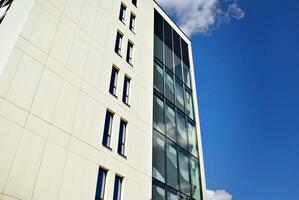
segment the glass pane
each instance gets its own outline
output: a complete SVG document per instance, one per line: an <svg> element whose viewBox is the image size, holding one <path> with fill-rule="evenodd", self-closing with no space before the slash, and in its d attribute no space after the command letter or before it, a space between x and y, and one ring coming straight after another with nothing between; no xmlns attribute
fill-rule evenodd
<svg viewBox="0 0 299 200"><path fill-rule="evenodd" d="M181 58L181 48L180 39L181 39L177 32L173 30L173 37L174 51L175 55L179 58Z"/></svg>
<svg viewBox="0 0 299 200"><path fill-rule="evenodd" d="M96 194L95 199L98 200L103 199L104 197L105 184L106 176L106 171L105 171L100 168L99 167L98 175L97 186L96 190Z"/></svg>
<svg viewBox="0 0 299 200"><path fill-rule="evenodd" d="M185 94L186 110L186 114L192 119L194 119L193 106L193 104L192 95L189 91L185 90Z"/></svg>
<svg viewBox="0 0 299 200"><path fill-rule="evenodd" d="M190 63L189 65L189 59L188 44L182 39L181 38L182 52L183 62L187 64L189 67Z"/></svg>
<svg viewBox="0 0 299 200"><path fill-rule="evenodd" d="M170 101L174 103L174 80L173 75L166 73L165 74L165 94L166 98L170 100Z"/></svg>
<svg viewBox="0 0 299 200"><path fill-rule="evenodd" d="M177 151L175 145L170 143L170 141L168 141L167 148L166 167L167 165L167 184L173 187L174 188L178 189L179 187L178 183L178 179L177 174L178 176L177 156Z"/></svg>
<svg viewBox="0 0 299 200"><path fill-rule="evenodd" d="M111 133L112 125L113 114L108 111L106 112L105 123L104 128L103 139L102 144L106 146L110 146L110 137Z"/></svg>
<svg viewBox="0 0 299 200"><path fill-rule="evenodd" d="M174 58L175 72L177 77L181 80L182 80L182 70L181 59L177 56L175 54Z"/></svg>
<svg viewBox="0 0 299 200"><path fill-rule="evenodd" d="M178 194L178 192L172 190L168 190L167 195L167 200L180 200Z"/></svg>
<svg viewBox="0 0 299 200"><path fill-rule="evenodd" d="M165 138L160 134L155 131L154 130L153 147L153 177L162 182L165 182L165 142Z"/></svg>
<svg viewBox="0 0 299 200"><path fill-rule="evenodd" d="M153 116L154 120L153 124L154 128L163 133L164 133L165 129L164 118L164 105L163 101L159 98L155 96L154 97L154 105Z"/></svg>
<svg viewBox="0 0 299 200"><path fill-rule="evenodd" d="M201 192L200 174L199 171L199 165L197 160L192 158L190 162L191 177L192 189L192 197L197 200L200 200Z"/></svg>
<svg viewBox="0 0 299 200"><path fill-rule="evenodd" d="M178 144L182 147L187 150L188 148L187 133L185 119L183 115L179 113L177 113L177 132L178 132L177 136Z"/></svg>
<svg viewBox="0 0 299 200"><path fill-rule="evenodd" d="M187 126L188 132L189 148L189 152L195 156L196 157L198 157L198 150L196 132L195 128L193 124L193 123L188 122Z"/></svg>
<svg viewBox="0 0 299 200"><path fill-rule="evenodd" d="M154 37L154 56L160 60L162 63L163 61L163 42L156 34Z"/></svg>
<svg viewBox="0 0 299 200"><path fill-rule="evenodd" d="M191 80L190 73L190 69L185 63L184 65L184 82L190 89L191 87Z"/></svg>
<svg viewBox="0 0 299 200"><path fill-rule="evenodd" d="M182 152L179 152L179 163L180 185L180 189L183 193L188 194L190 194L190 187L189 170L189 156Z"/></svg>
<svg viewBox="0 0 299 200"><path fill-rule="evenodd" d="M126 129L126 122L125 122L122 120L121 119L119 133L118 149L118 153L122 155L124 155L125 150L125 146L124 143L125 145Z"/></svg>
<svg viewBox="0 0 299 200"><path fill-rule="evenodd" d="M155 63L154 66L154 85L155 89L159 91L162 94L164 94L163 87L164 89L164 75L163 68L159 66L159 65Z"/></svg>
<svg viewBox="0 0 299 200"><path fill-rule="evenodd" d="M166 45L164 45L165 60L164 65L165 63L166 67L172 71L173 71L173 54L171 48Z"/></svg>
<svg viewBox="0 0 299 200"><path fill-rule="evenodd" d="M176 105L180 110L184 111L184 96L183 89L183 85L177 81L176 82Z"/></svg>
<svg viewBox="0 0 299 200"><path fill-rule="evenodd" d="M117 176L115 176L114 189L113 200L121 200L121 192L122 182L122 178Z"/></svg>
<svg viewBox="0 0 299 200"><path fill-rule="evenodd" d="M153 187L153 199L151 200L163 200L167 199L165 197L165 189L159 186L154 184Z"/></svg>
<svg viewBox="0 0 299 200"><path fill-rule="evenodd" d="M163 19L161 15L156 11L155 10L154 19L154 31L156 36L157 34L157 38L158 36L162 41L163 37Z"/></svg>
<svg viewBox="0 0 299 200"><path fill-rule="evenodd" d="M166 131L167 137L168 137L174 141L176 141L176 129L175 122L176 124L175 119L176 121L175 114L175 110L173 108L166 104L165 111L165 117Z"/></svg>

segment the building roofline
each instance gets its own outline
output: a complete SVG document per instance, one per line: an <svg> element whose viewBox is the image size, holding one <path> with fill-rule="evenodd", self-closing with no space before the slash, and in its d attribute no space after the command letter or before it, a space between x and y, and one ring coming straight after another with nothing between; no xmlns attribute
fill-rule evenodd
<svg viewBox="0 0 299 200"><path fill-rule="evenodd" d="M162 8L156 0L153 0L155 3L163 12L173 23L184 35L191 43L191 40L183 30L179 27L177 23L173 20L172 19L168 13L167 13L165 9Z"/></svg>

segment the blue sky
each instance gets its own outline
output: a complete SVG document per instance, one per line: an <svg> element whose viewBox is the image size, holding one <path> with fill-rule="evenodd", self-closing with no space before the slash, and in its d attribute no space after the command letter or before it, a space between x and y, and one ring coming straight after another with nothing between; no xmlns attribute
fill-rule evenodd
<svg viewBox="0 0 299 200"><path fill-rule="evenodd" d="M196 33L192 35L193 53L195 64L197 89L199 101L207 187L212 190L223 189L232 194L232 200L299 200L298 194L299 178L299 2L294 0L279 1L275 0L238 0L238 4L245 13L245 17L239 20L231 19L215 28L215 23L207 27L214 30L209 34Z"/></svg>

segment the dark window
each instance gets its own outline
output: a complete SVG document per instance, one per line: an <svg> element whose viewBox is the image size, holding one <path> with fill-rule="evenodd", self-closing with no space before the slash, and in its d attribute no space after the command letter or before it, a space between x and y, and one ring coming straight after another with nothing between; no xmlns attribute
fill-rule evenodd
<svg viewBox="0 0 299 200"><path fill-rule="evenodd" d="M183 87L182 83L181 83L178 81L176 81L176 105L180 110L184 111L184 96Z"/></svg>
<svg viewBox="0 0 299 200"><path fill-rule="evenodd" d="M163 67L160 65L156 63L154 65L154 85L155 89L161 93L162 95L164 92L164 74Z"/></svg>
<svg viewBox="0 0 299 200"><path fill-rule="evenodd" d="M117 32L116 40L115 47L115 52L120 55L121 55L122 43L123 35L121 33Z"/></svg>
<svg viewBox="0 0 299 200"><path fill-rule="evenodd" d="M154 96L153 103L153 124L154 128L160 132L164 133L165 129L164 116L164 103L162 99L156 96Z"/></svg>
<svg viewBox="0 0 299 200"><path fill-rule="evenodd" d="M152 198L153 196L152 200L164 200L166 199L165 194L165 186L164 186L160 183L156 181L154 181L153 184L153 189L152 193L153 191Z"/></svg>
<svg viewBox="0 0 299 200"><path fill-rule="evenodd" d="M174 108L171 104L167 103L165 107L165 121L166 133L167 137L173 140L174 141L176 141L176 117Z"/></svg>
<svg viewBox="0 0 299 200"><path fill-rule="evenodd" d="M165 73L165 97L171 101L173 104L175 101L174 86L174 81L173 74L169 73Z"/></svg>
<svg viewBox="0 0 299 200"><path fill-rule="evenodd" d="M187 135L186 124L185 120L184 115L179 112L177 112L177 138L178 144L182 147L187 150L188 148L188 140Z"/></svg>
<svg viewBox="0 0 299 200"><path fill-rule="evenodd" d="M104 198L105 189L106 175L107 171L100 168L99 168L98 172L98 176L96 190L95 200L103 200Z"/></svg>
<svg viewBox="0 0 299 200"><path fill-rule="evenodd" d="M113 119L113 114L109 111L108 110L106 111L105 122L104 128L103 139L102 144L105 146L110 147L111 135Z"/></svg>
<svg viewBox="0 0 299 200"><path fill-rule="evenodd" d="M165 62L163 60L163 19L161 15L156 11L155 12L155 16L154 29L155 33L154 38L154 53L155 57L161 61L161 62Z"/></svg>
<svg viewBox="0 0 299 200"><path fill-rule="evenodd" d="M198 157L198 150L196 134L196 130L194 125L193 122L189 121L188 120L187 126L188 136L189 148L189 152L195 156L196 157Z"/></svg>
<svg viewBox="0 0 299 200"><path fill-rule="evenodd" d="M122 184L123 178L116 175L115 178L114 187L113 200L121 200L121 198Z"/></svg>
<svg viewBox="0 0 299 200"><path fill-rule="evenodd" d="M125 144L126 136L127 122L125 122L125 121L121 119L120 123L119 134L118 149L118 153L122 155L125 155Z"/></svg>
<svg viewBox="0 0 299 200"><path fill-rule="evenodd" d="M181 40L182 50L183 62L189 66L189 58L188 45L182 38Z"/></svg>
<svg viewBox="0 0 299 200"><path fill-rule="evenodd" d="M165 55L164 60L165 64L168 69L173 70L173 59L172 42L172 29L170 25L165 21L164 22L164 43L165 41L164 50Z"/></svg>
<svg viewBox="0 0 299 200"><path fill-rule="evenodd" d="M178 173L177 156L177 152L176 147L172 142L168 141L167 143L166 164L167 180L167 184L174 188L178 189L179 188L178 181Z"/></svg>
<svg viewBox="0 0 299 200"><path fill-rule="evenodd" d="M136 16L132 13L131 12L130 18L130 22L129 27L132 32L135 32L136 20Z"/></svg>
<svg viewBox="0 0 299 200"><path fill-rule="evenodd" d="M155 10L154 17L154 31L155 35L157 35L162 41L163 39L163 19L161 15Z"/></svg>
<svg viewBox="0 0 299 200"><path fill-rule="evenodd" d="M114 95L116 96L117 82L118 76L118 72L119 70L114 67L112 67L111 77L110 82L109 92Z"/></svg>
<svg viewBox="0 0 299 200"><path fill-rule="evenodd" d="M0 25L6 15L9 9L13 2L13 0L0 0Z"/></svg>
<svg viewBox="0 0 299 200"><path fill-rule="evenodd" d="M163 62L163 42L161 38L159 38L155 33L154 40L154 53L155 51L154 56L161 62Z"/></svg>
<svg viewBox="0 0 299 200"><path fill-rule="evenodd" d="M158 180L164 183L165 181L165 137L156 131L154 129L153 146L153 177Z"/></svg>
<svg viewBox="0 0 299 200"><path fill-rule="evenodd" d="M177 77L181 80L183 80L182 70L182 66L181 59L176 55L174 55L174 64L176 77Z"/></svg>
<svg viewBox="0 0 299 200"><path fill-rule="evenodd" d="M133 46L134 46L129 40L127 48L127 54L126 61L130 64L132 64L133 48Z"/></svg>
<svg viewBox="0 0 299 200"><path fill-rule="evenodd" d="M184 73L184 82L190 89L191 87L191 82L190 69L185 63L183 68L184 70L183 69Z"/></svg>
<svg viewBox="0 0 299 200"><path fill-rule="evenodd" d="M180 191L188 195L190 194L190 182L189 165L189 156L182 152L179 152L179 163L180 185Z"/></svg>
<svg viewBox="0 0 299 200"><path fill-rule="evenodd" d="M137 8L137 0L132 0L133 6L134 4Z"/></svg>
<svg viewBox="0 0 299 200"><path fill-rule="evenodd" d="M123 93L122 100L125 104L129 105L129 101L130 85L130 77L129 79L126 75L124 79Z"/></svg>
<svg viewBox="0 0 299 200"><path fill-rule="evenodd" d="M173 37L174 51L175 55L179 58L181 58L181 43L180 41L181 39L179 35L176 31L173 31Z"/></svg>
<svg viewBox="0 0 299 200"><path fill-rule="evenodd" d="M119 20L124 23L125 23L126 8L126 6L122 4L121 4L119 16Z"/></svg>

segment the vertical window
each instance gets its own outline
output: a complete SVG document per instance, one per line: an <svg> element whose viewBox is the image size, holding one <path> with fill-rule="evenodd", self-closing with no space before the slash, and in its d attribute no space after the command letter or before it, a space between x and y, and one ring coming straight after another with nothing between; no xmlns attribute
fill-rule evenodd
<svg viewBox="0 0 299 200"><path fill-rule="evenodd" d="M113 200L121 200L121 196L122 184L123 178L118 176L117 174L115 177L114 187Z"/></svg>
<svg viewBox="0 0 299 200"><path fill-rule="evenodd" d="M152 194L152 198L153 196L152 200L164 200L166 199L165 194L165 192L166 194L165 189L163 185L156 181L154 181L153 183Z"/></svg>
<svg viewBox="0 0 299 200"><path fill-rule="evenodd" d="M113 95L116 96L117 83L118 75L119 70L114 67L112 67L111 77L110 82L109 92Z"/></svg>
<svg viewBox="0 0 299 200"><path fill-rule="evenodd" d="M125 104L129 105L129 101L130 85L130 77L129 79L126 75L124 79L123 93L122 100Z"/></svg>
<svg viewBox="0 0 299 200"><path fill-rule="evenodd" d="M192 94L190 91L186 90L185 91L185 96L186 110L186 114L192 119L194 119L193 105Z"/></svg>
<svg viewBox="0 0 299 200"><path fill-rule="evenodd" d="M165 183L165 142L165 138L161 134L156 131L154 131L153 144L153 177L158 180L164 183Z"/></svg>
<svg viewBox="0 0 299 200"><path fill-rule="evenodd" d="M163 19L161 15L155 10L154 19L154 52L154 56L161 62L163 62Z"/></svg>
<svg viewBox="0 0 299 200"><path fill-rule="evenodd" d="M195 127L193 123L194 122L188 121L187 126L188 136L189 148L189 152L195 156L196 157L198 157L198 152L197 139Z"/></svg>
<svg viewBox="0 0 299 200"><path fill-rule="evenodd" d="M121 33L117 32L116 40L115 47L115 52L120 55L121 55L122 42L123 36Z"/></svg>
<svg viewBox="0 0 299 200"><path fill-rule="evenodd" d="M171 101L173 103L175 102L174 85L174 81L173 74L166 71L165 76L165 97Z"/></svg>
<svg viewBox="0 0 299 200"><path fill-rule="evenodd" d="M111 135L113 119L113 113L111 113L111 112L107 110L106 112L105 121L104 129L103 138L102 144L107 147L110 147Z"/></svg>
<svg viewBox="0 0 299 200"><path fill-rule="evenodd" d="M164 51L165 55L164 58L166 67L172 71L173 69L173 53L172 48L173 50L172 39L172 29L170 25L165 21L164 22Z"/></svg>
<svg viewBox="0 0 299 200"><path fill-rule="evenodd" d="M166 133L167 137L173 140L174 141L176 141L176 117L175 113L174 106L168 103L166 103L165 108L165 121Z"/></svg>
<svg viewBox="0 0 299 200"><path fill-rule="evenodd" d="M181 42L180 36L175 32L177 31L173 31L173 37L174 53L174 61L175 73L177 77L181 80L183 80L182 76L182 72L181 55L181 44L180 40Z"/></svg>
<svg viewBox="0 0 299 200"><path fill-rule="evenodd" d="M118 149L118 153L122 155L125 155L125 144L126 136L127 122L125 122L122 118L120 122L119 134Z"/></svg>
<svg viewBox="0 0 299 200"><path fill-rule="evenodd" d="M166 160L167 184L173 187L174 188L178 189L179 188L178 181L178 173L177 156L177 152L176 147L172 142L168 141L166 155Z"/></svg>
<svg viewBox="0 0 299 200"><path fill-rule="evenodd" d="M159 64L155 63L154 66L154 88L162 94L164 93L164 75L163 66L162 66Z"/></svg>
<svg viewBox="0 0 299 200"><path fill-rule="evenodd" d="M155 129L162 133L164 133L165 129L164 116L164 103L162 99L160 97L154 96L153 103L153 125Z"/></svg>
<svg viewBox="0 0 299 200"><path fill-rule="evenodd" d="M187 150L188 148L188 139L185 120L184 115L179 112L177 112L177 134L178 132L177 136L178 144L182 147Z"/></svg>
<svg viewBox="0 0 299 200"><path fill-rule="evenodd" d="M192 197L197 200L200 200L201 192L200 174L199 171L199 165L197 160L193 158L192 157L190 161L190 165L191 181Z"/></svg>
<svg viewBox="0 0 299 200"><path fill-rule="evenodd" d="M183 68L184 70L183 69L184 73L184 82L190 89L191 87L191 82L190 69L185 63Z"/></svg>
<svg viewBox="0 0 299 200"><path fill-rule="evenodd" d="M132 0L133 6L134 4L137 8L137 0Z"/></svg>
<svg viewBox="0 0 299 200"><path fill-rule="evenodd" d="M126 61L130 64L132 64L133 48L134 45L129 41L128 42L127 50L127 54Z"/></svg>
<svg viewBox="0 0 299 200"><path fill-rule="evenodd" d="M132 32L135 32L136 20L136 16L132 13L131 12L130 18L130 22L129 27Z"/></svg>
<svg viewBox="0 0 299 200"><path fill-rule="evenodd" d="M122 4L121 4L120 8L119 19L121 22L125 23L126 8L126 6Z"/></svg>
<svg viewBox="0 0 299 200"><path fill-rule="evenodd" d="M179 152L179 164L180 186L180 191L182 191L184 193L189 195L190 193L190 183L189 166L189 156L182 152Z"/></svg>
<svg viewBox="0 0 299 200"><path fill-rule="evenodd" d="M182 83L181 83L178 81L176 81L176 105L180 110L184 111L184 98L183 87Z"/></svg>
<svg viewBox="0 0 299 200"><path fill-rule="evenodd" d="M181 40L182 52L183 62L187 65L189 66L190 62L189 63L189 58L188 45L182 38Z"/></svg>
<svg viewBox="0 0 299 200"><path fill-rule="evenodd" d="M98 172L98 176L96 190L95 200L103 200L104 198L105 187L106 177L107 171L100 168L99 168Z"/></svg>

